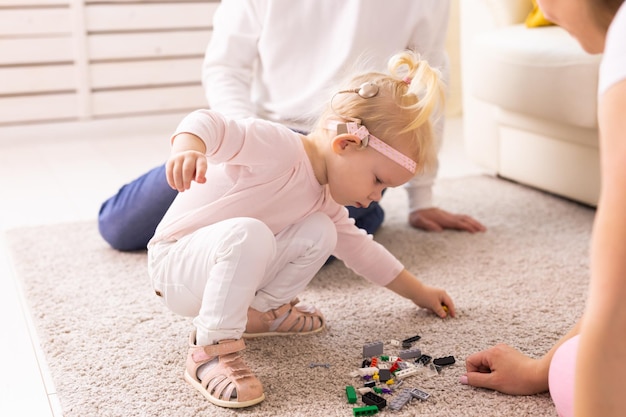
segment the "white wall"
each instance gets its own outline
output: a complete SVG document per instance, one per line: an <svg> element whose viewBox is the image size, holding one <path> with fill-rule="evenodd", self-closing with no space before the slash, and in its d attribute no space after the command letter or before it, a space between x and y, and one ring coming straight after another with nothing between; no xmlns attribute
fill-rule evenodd
<svg viewBox="0 0 626 417"><path fill-rule="evenodd" d="M207 43L211 36L210 18L219 0L192 2L181 0L163 0L156 2L112 0L1 0L0 11L0 126L59 121L86 121L102 118L187 111L204 105L205 101L198 70ZM451 78L446 113L449 117L461 115L461 96L459 20L459 0L451 0L452 4L447 45L451 64ZM176 71L158 71L159 68L176 68Z"/></svg>
<svg viewBox="0 0 626 417"><path fill-rule="evenodd" d="M450 78L450 87L448 99L446 105L446 115L449 117L459 117L462 113L462 94L461 71L460 46L460 19L459 6L460 0L452 0L451 14L450 19L448 36L446 46L449 56L451 69Z"/></svg>

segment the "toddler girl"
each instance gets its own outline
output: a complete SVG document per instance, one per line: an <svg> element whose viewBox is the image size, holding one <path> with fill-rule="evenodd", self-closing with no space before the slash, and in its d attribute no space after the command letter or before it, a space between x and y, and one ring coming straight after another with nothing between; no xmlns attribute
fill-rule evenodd
<svg viewBox="0 0 626 417"><path fill-rule="evenodd" d="M264 400L263 386L242 359L243 338L274 335L307 334L321 331L325 325L324 315L316 308L299 306L297 298L331 254L340 259L352 270L444 318L447 312L454 317L454 304L445 291L423 284L370 235L355 226L344 206L367 207L371 202L380 200L384 188L402 185L436 158L430 120L432 113L441 107L443 91L438 73L409 50L395 55L389 62L389 74L365 73L353 78L335 93L312 132L305 137L281 125L258 119L230 120L211 110L196 110L183 120L172 137L172 151L165 168L169 185L180 192L158 227L148 246L149 271L155 291L173 312L194 318L184 378L215 405L234 408L251 406Z"/></svg>

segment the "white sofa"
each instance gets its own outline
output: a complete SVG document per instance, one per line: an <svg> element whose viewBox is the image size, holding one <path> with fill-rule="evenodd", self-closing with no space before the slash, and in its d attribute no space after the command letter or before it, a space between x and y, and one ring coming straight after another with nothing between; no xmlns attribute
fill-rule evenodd
<svg viewBox="0 0 626 417"><path fill-rule="evenodd" d="M600 184L599 172L598 137L596 118L597 96L597 78L600 56L585 53L574 38L558 26L527 28L523 22L532 8L531 0L462 0L460 13L464 127L464 138L467 152L471 160L491 173L586 204L596 206Z"/></svg>

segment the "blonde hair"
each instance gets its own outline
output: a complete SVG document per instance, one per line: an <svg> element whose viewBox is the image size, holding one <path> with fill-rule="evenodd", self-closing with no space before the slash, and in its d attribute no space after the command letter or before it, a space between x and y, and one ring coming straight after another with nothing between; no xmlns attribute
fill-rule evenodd
<svg viewBox="0 0 626 417"><path fill-rule="evenodd" d="M396 54L388 62L388 74L368 72L354 76L344 85L340 86L317 123L316 130L326 128L330 120L352 121L356 119L368 129L370 133L395 148L401 142L410 144L402 149L408 149L408 156L416 162L418 171L436 162L436 146L432 126L432 116L439 114L443 108L444 96L444 87L439 71L433 68L415 52L407 50ZM378 86L378 93L370 98L364 98L356 92L363 83L372 83Z"/></svg>

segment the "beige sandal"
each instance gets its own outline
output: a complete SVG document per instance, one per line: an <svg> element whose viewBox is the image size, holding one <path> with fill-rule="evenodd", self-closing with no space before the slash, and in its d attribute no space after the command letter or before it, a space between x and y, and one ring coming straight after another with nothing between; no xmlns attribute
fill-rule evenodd
<svg viewBox="0 0 626 417"><path fill-rule="evenodd" d="M184 376L185 380L204 395L209 401L218 406L230 408L239 408L251 406L262 402L265 398L262 386L260 382L245 363L239 352L246 348L243 339L235 340L222 340L217 345L201 346L196 346L195 331L190 335L189 348ZM198 367L218 357L218 363L208 370L207 374L201 380L197 378Z"/></svg>
<svg viewBox="0 0 626 417"><path fill-rule="evenodd" d="M325 325L325 319L321 312L312 306L295 307L299 300L296 298L289 303L272 310L263 313L252 308L248 308L248 319L245 333L243 335L244 338L250 338L281 335L303 335L315 333L324 329ZM276 321L282 319L286 315L281 323Z"/></svg>

